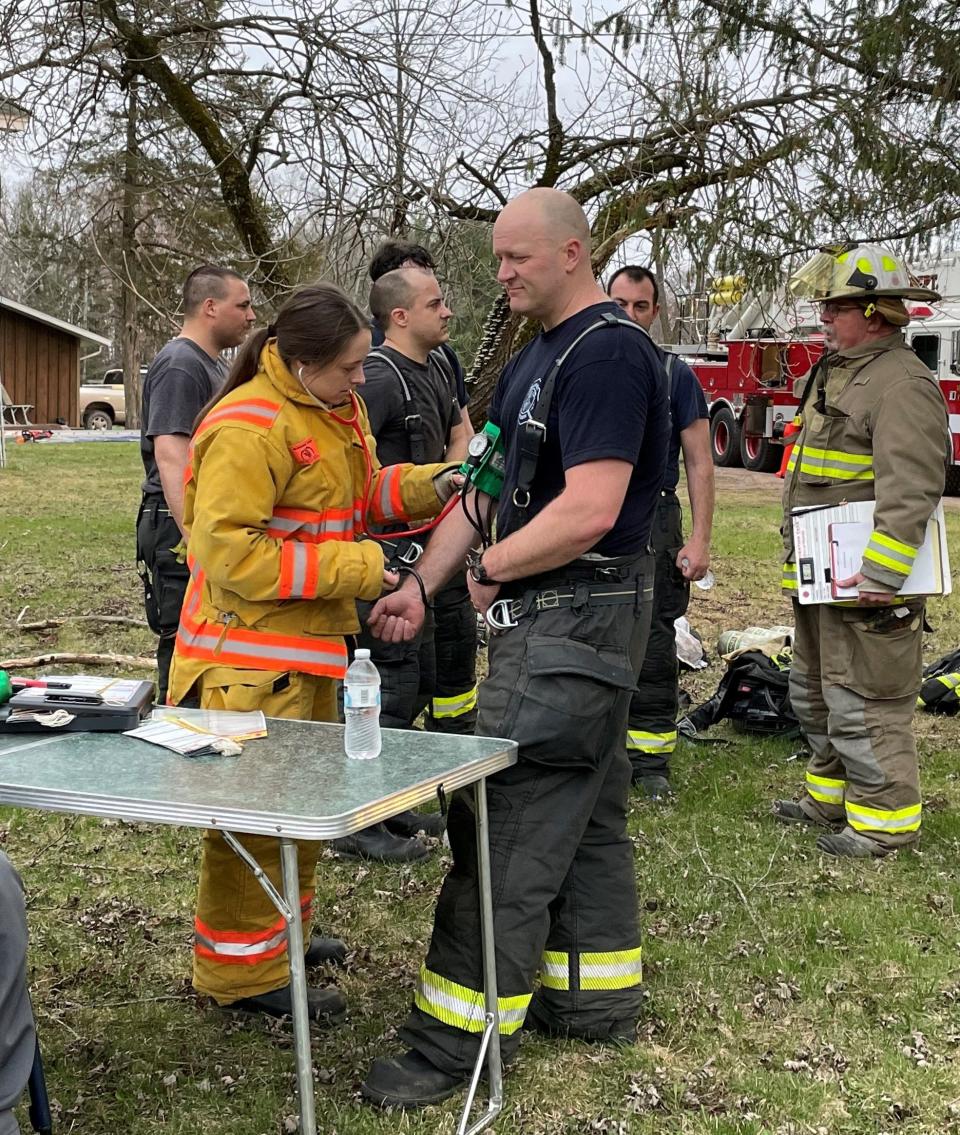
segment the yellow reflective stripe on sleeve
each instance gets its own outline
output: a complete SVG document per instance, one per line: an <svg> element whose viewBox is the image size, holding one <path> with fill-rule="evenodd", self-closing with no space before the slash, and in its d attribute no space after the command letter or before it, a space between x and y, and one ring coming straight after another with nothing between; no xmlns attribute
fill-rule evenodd
<svg viewBox="0 0 960 1135"><path fill-rule="evenodd" d="M915 547L898 541L875 530L872 534L863 554L863 558L874 562L905 576L910 575L917 552Z"/></svg>
<svg viewBox="0 0 960 1135"><path fill-rule="evenodd" d="M788 471L793 473L799 461L800 472L812 476L845 481L850 480L874 480L873 459L872 454L859 454L837 450L824 450L804 445L800 451L794 450L788 463Z"/></svg>
<svg viewBox="0 0 960 1135"><path fill-rule="evenodd" d="M472 711L477 706L478 690L476 685L469 690L460 694L448 697L433 697L432 702L432 715L435 719L444 718L453 718Z"/></svg>
<svg viewBox="0 0 960 1135"><path fill-rule="evenodd" d="M846 781L842 779L826 778L806 772L806 786L808 794L815 800L825 803L839 805L843 804Z"/></svg>
<svg viewBox="0 0 960 1135"><path fill-rule="evenodd" d="M541 958L540 971L541 985L546 988L565 991L570 989L569 972L569 953L557 951L544 951Z"/></svg>
<svg viewBox="0 0 960 1135"><path fill-rule="evenodd" d="M415 996L415 1005L422 1011L451 1026L470 1033L482 1033L485 1027L485 1004L483 992L472 990L430 971L424 964L421 968ZM531 999L531 994L509 997L498 997L499 1029L501 1035L511 1035L521 1027Z"/></svg>
<svg viewBox="0 0 960 1135"><path fill-rule="evenodd" d="M675 730L663 733L657 733L634 730L627 730L627 750L648 753L657 752L666 753L675 751L677 740L677 731Z"/></svg>
<svg viewBox="0 0 960 1135"><path fill-rule="evenodd" d="M893 810L872 808L862 805L854 805L848 800L846 804L847 823L857 831L873 831L891 833L909 832L918 830L921 825L922 804L918 803L901 809Z"/></svg>
<svg viewBox="0 0 960 1135"><path fill-rule="evenodd" d="M782 574L781 585L782 589L796 591L798 587L796 564L792 562L785 562L782 566Z"/></svg>
<svg viewBox="0 0 960 1135"><path fill-rule="evenodd" d="M642 980L641 947L631 949L607 952L582 952L579 957L579 985L581 990L608 990L629 988L640 984Z"/></svg>

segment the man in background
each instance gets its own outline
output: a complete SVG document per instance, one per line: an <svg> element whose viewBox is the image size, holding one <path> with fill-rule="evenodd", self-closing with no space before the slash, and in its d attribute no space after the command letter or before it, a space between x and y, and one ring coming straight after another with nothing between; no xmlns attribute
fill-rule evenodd
<svg viewBox="0 0 960 1135"><path fill-rule="evenodd" d="M474 734L477 711L476 651L477 647L476 617L469 600L465 572L458 572L433 599L434 649L436 661L436 685L427 707L426 726L433 731L465 735ZM436 275L435 263L429 251L421 245L389 239L380 246L370 262L369 273L374 283L388 272L401 268L417 268ZM452 375L460 411L460 428L455 429L451 441L451 452L456 451L461 439L464 447L475 432L468 409L468 398L462 365L448 340L444 341L430 354L438 365ZM375 348L383 342L384 333L375 316L373 322L373 343Z"/></svg>
<svg viewBox="0 0 960 1135"><path fill-rule="evenodd" d="M141 412L141 455L145 472L137 524L137 565L144 582L146 618L157 635L158 704L166 702L169 667L183 599L189 577L183 546L187 537L183 523L183 490L189 443L197 416L222 383L225 373L220 353L242 343L255 319L248 285L234 270L205 264L191 272L184 283L182 299L184 318L180 333L158 352L144 378Z"/></svg>
<svg viewBox="0 0 960 1135"><path fill-rule="evenodd" d="M381 464L460 462L466 457L466 438L454 376L438 349L448 341L450 312L434 272L418 267L403 267L387 272L376 280L370 293L370 310L386 338L365 359L362 394ZM369 649L381 677L381 722L385 727L409 729L437 695L439 681L433 618L428 618L422 632L410 642L385 643L371 635L365 625L373 604L358 603L361 630L357 645ZM415 836L421 830L431 835L443 834L443 816L406 810L386 821L334 841L334 848L342 854L392 861L408 861L428 855L428 847ZM391 564L415 567L429 534L391 537L408 525L384 526L382 538L385 558ZM465 593L469 635L475 632L475 616ZM475 642L470 638L470 666L474 662ZM476 679L471 669L471 686Z"/></svg>
<svg viewBox="0 0 960 1135"><path fill-rule="evenodd" d="M647 797L660 802L673 795L669 777L669 762L677 741L676 721L679 707L678 666L674 620L687 613L691 581L703 578L709 566L714 497L714 470L710 446L708 410L703 390L689 366L668 351L665 358L671 426L665 477L651 533L651 544L657 558L652 623L644 663L631 704L626 742L635 780ZM630 319L649 331L658 316L660 291L656 276L644 266L624 266L611 276L606 291ZM682 511L677 491L681 450L683 456L692 523L689 539L683 537Z"/></svg>
<svg viewBox="0 0 960 1135"><path fill-rule="evenodd" d="M774 801L774 814L783 822L813 824L825 829L815 843L819 850L835 856L871 859L917 843L922 819L918 756L911 723L921 682L924 597L900 597L944 487L945 460L952 451L946 409L937 380L905 342L903 332L911 317L904 300L938 301L939 294L920 285L894 251L872 243L824 249L790 279L790 290L819 302L825 353L796 389L802 426L789 461L783 496L783 589L792 598L795 633L789 688L791 703L811 752L801 799ZM874 501L873 528L858 571L836 585L858 589L856 604L800 604L791 513L798 508L825 508L858 501Z"/></svg>

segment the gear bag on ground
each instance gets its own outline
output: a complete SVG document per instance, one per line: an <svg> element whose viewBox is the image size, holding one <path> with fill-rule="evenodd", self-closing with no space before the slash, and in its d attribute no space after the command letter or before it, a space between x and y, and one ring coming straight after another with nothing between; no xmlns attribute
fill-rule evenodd
<svg viewBox="0 0 960 1135"><path fill-rule="evenodd" d="M960 712L960 697L957 692L960 685L960 648L942 657L923 669L923 682L917 701L917 707L929 712L953 716Z"/></svg>
<svg viewBox="0 0 960 1135"><path fill-rule="evenodd" d="M731 660L715 694L691 712L678 723L678 732L687 737L696 737L724 718L729 719L735 728L742 732L773 734L787 733L798 729L798 723L790 704L788 685L792 654L791 648L786 647L769 657L760 650L747 650Z"/></svg>

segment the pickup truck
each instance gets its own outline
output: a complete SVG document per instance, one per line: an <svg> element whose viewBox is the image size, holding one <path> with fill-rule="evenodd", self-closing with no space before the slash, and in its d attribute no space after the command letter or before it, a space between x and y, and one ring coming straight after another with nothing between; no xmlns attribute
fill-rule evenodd
<svg viewBox="0 0 960 1135"><path fill-rule="evenodd" d="M125 395L122 370L118 368L108 369L101 377L82 384L79 389L79 418L84 429L108 430L114 425L125 425ZM141 366L141 383L145 376L147 367Z"/></svg>

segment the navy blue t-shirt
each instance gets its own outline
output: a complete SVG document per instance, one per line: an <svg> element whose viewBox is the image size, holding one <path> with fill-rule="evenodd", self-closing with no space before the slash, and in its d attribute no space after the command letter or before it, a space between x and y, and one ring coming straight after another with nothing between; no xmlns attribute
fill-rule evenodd
<svg viewBox="0 0 960 1135"><path fill-rule="evenodd" d="M672 382L670 393L671 433L663 488L675 491L679 480L679 459L681 448L681 432L698 420L710 418L704 392L694 373L688 365L676 356L672 356ZM667 362L671 361L668 355Z"/></svg>
<svg viewBox="0 0 960 1135"><path fill-rule="evenodd" d="M565 486L565 470L593 460L619 459L635 466L617 524L589 551L608 556L638 554L645 549L664 474L669 429L666 392L660 352L640 328L619 325L595 329L574 348L557 377L544 441L541 446L527 516L529 520L559 494ZM516 513L511 499L519 474L520 453L518 427L528 420L543 382L557 359L583 331L607 311L623 319L619 306L605 301L584 309L550 330L541 333L508 362L499 381L488 412L489 420L500 427L505 444L505 480L498 510L498 531L506 535L516 527Z"/></svg>

